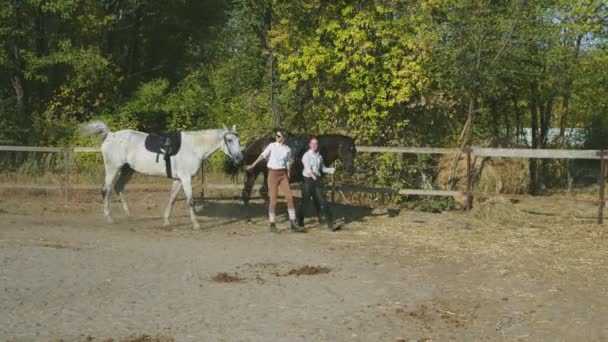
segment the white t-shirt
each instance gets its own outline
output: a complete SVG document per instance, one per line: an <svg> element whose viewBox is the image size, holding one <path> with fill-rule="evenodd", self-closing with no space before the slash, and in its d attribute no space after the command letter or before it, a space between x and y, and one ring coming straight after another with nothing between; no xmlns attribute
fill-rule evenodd
<svg viewBox="0 0 608 342"><path fill-rule="evenodd" d="M273 142L268 145L262 153L263 157L267 160L267 167L270 169L288 169L289 165L293 158L292 156L291 149L285 144L281 144L277 142Z"/></svg>

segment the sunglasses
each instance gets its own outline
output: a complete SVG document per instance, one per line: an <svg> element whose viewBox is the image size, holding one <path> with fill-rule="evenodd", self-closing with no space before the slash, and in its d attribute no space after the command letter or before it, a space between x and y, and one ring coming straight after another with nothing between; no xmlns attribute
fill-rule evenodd
<svg viewBox="0 0 608 342"><path fill-rule="evenodd" d="M282 135L278 134L277 133L276 138L282 138Z"/></svg>

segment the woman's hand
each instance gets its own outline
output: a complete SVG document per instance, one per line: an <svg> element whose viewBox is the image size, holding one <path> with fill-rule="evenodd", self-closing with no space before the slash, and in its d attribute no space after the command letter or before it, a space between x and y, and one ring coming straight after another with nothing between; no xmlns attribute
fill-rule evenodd
<svg viewBox="0 0 608 342"><path fill-rule="evenodd" d="M264 158L262 154L251 164L245 166L245 170L248 172L249 172Z"/></svg>
<svg viewBox="0 0 608 342"><path fill-rule="evenodd" d="M331 167L326 168L324 167L323 169L323 173L327 174L331 174L330 175L335 173L335 168Z"/></svg>

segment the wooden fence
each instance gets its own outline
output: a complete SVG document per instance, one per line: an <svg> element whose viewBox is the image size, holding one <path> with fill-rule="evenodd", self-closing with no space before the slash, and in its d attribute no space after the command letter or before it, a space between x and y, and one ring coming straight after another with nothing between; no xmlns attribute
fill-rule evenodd
<svg viewBox="0 0 608 342"><path fill-rule="evenodd" d="M476 156L483 157L492 157L550 159L584 159L600 161L600 171L598 179L599 189L599 200L591 202L598 202L598 215L597 220L598 224L603 224L603 210L606 205L605 192L606 174L608 170L608 151L594 150L525 149L485 148L472 147L463 149L449 148L415 147L392 147L358 146L356 151L366 153L430 154L463 154L466 158L466 191L427 190L415 189L395 189L348 185L337 185L332 181L331 187L333 200L335 190L347 192L367 192L406 195L445 196L456 196L461 195L466 197L466 208L471 209L473 196L498 196L519 198L532 196L473 192L472 175L472 157ZM70 189L97 189L98 186L76 185L70 184L69 169L69 161L74 153L101 152L99 147L70 147L66 148L26 146L12 146L0 145L0 151L59 153L63 154L64 170L63 185L49 184L26 184L0 183L0 189L30 189L63 190L64 196L67 202ZM209 184L205 183L203 188L212 189L241 189L242 185L232 184ZM557 200L563 200L582 201L562 197Z"/></svg>

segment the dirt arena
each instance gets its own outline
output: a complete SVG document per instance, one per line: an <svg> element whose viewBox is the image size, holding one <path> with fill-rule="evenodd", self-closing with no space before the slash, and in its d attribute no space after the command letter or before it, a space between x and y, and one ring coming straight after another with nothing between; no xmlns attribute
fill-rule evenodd
<svg viewBox="0 0 608 342"><path fill-rule="evenodd" d="M31 195L8 192L0 194L0 341L443 341L608 341L608 226L594 225L596 208L584 205L497 201L479 204L471 213L454 212L433 214L342 205L336 209L342 229L332 233L310 219L307 234L269 234L263 203L255 203L255 223L245 224L241 205L231 200L212 200L200 211L202 230L192 232L183 199L177 202L171 228L162 228L160 216L168 194L140 192L130 194L132 217L125 217L118 202L111 203L117 224L107 226L102 219L100 197L96 194L80 195L67 206L56 195ZM287 229L287 222L280 222L280 228Z"/></svg>

